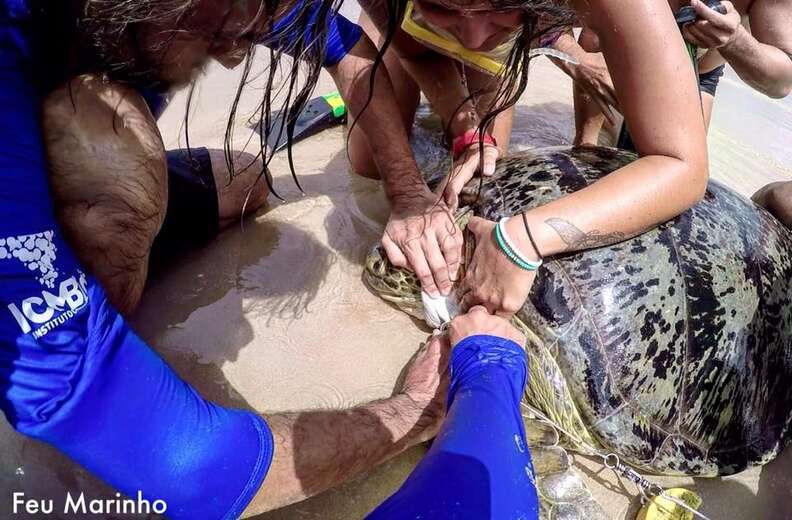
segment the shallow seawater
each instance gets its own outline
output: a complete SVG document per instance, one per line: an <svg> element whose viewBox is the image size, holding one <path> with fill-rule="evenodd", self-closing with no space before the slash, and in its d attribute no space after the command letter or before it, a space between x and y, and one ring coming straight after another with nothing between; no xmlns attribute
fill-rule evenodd
<svg viewBox="0 0 792 520"><path fill-rule="evenodd" d="M716 97L717 108L713 122L713 127L717 134L743 146L753 154L782 169L792 176L792 109L792 96L781 100L770 99L741 82L733 71L728 70L723 78Z"/></svg>

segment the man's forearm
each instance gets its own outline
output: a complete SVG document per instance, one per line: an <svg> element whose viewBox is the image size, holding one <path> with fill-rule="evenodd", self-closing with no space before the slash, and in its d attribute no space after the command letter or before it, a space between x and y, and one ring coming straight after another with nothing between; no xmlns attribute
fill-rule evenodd
<svg viewBox="0 0 792 520"><path fill-rule="evenodd" d="M777 47L761 43L742 26L739 27L737 35L731 43L719 48L719 52L743 80L755 89L773 98L782 98L788 96L792 88L792 57Z"/></svg>
<svg viewBox="0 0 792 520"><path fill-rule="evenodd" d="M318 411L269 415L266 419L274 436L274 457L267 476L258 493L246 511L250 515L285 506L321 492L345 481L400 453L407 448L424 440L429 427L436 419L426 417L423 410L404 393L393 397L343 411Z"/></svg>
<svg viewBox="0 0 792 520"><path fill-rule="evenodd" d="M373 73L373 67L376 50L368 38L364 36L360 42L335 66L328 70L331 74L348 106L351 116L366 136L374 159L382 176L388 198L393 200L403 195L409 195L427 188L416 165L408 139L408 132L403 123L399 109L395 102L396 96L384 63ZM368 105L371 77L375 73L374 92Z"/></svg>

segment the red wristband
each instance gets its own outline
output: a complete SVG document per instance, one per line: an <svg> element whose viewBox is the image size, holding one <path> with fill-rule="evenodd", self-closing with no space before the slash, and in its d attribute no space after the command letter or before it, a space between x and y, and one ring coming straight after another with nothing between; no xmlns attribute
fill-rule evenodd
<svg viewBox="0 0 792 520"><path fill-rule="evenodd" d="M474 144L478 145L479 141L479 132L476 130L469 130L454 139L452 145L452 153L455 160L469 147ZM481 140L486 145L497 146L496 140L490 134L484 134Z"/></svg>

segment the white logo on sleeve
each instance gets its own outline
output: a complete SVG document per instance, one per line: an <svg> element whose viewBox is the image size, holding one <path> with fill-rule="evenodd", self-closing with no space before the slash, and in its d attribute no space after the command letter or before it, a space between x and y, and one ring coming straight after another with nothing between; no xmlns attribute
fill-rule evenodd
<svg viewBox="0 0 792 520"><path fill-rule="evenodd" d="M40 294L31 296L18 303L9 303L7 307L25 334L30 333L36 338L40 338L56 327L71 319L88 302L86 277L79 269L71 276L58 283L59 273L55 265L57 248L53 242L54 231L48 230L40 233L0 238L0 260L15 260L20 262L28 269L35 272L37 281L45 288Z"/></svg>
<svg viewBox="0 0 792 520"><path fill-rule="evenodd" d="M37 234L14 236L0 239L0 259L15 258L26 266L30 271L36 271L38 275L37 280L43 285L49 288L53 288L59 274L53 264L56 258L56 247L52 241L54 233L51 229Z"/></svg>

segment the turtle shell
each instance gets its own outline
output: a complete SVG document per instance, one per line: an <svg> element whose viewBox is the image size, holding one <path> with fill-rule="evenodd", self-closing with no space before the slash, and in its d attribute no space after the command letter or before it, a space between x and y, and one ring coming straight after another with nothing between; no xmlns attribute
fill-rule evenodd
<svg viewBox="0 0 792 520"><path fill-rule="evenodd" d="M589 435L602 447L635 466L663 474L724 475L770 460L786 442L792 404L792 257L792 234L764 210L714 180L710 182L703 200L680 216L641 235L610 246L552 257L544 264L518 317L538 336L554 360L553 367L532 368L533 386L553 386L552 398L542 397L544 411L550 414L572 402ZM541 205L581 189L636 158L633 154L606 148L550 148L502 159L495 175L482 183L474 212L493 221Z"/></svg>

